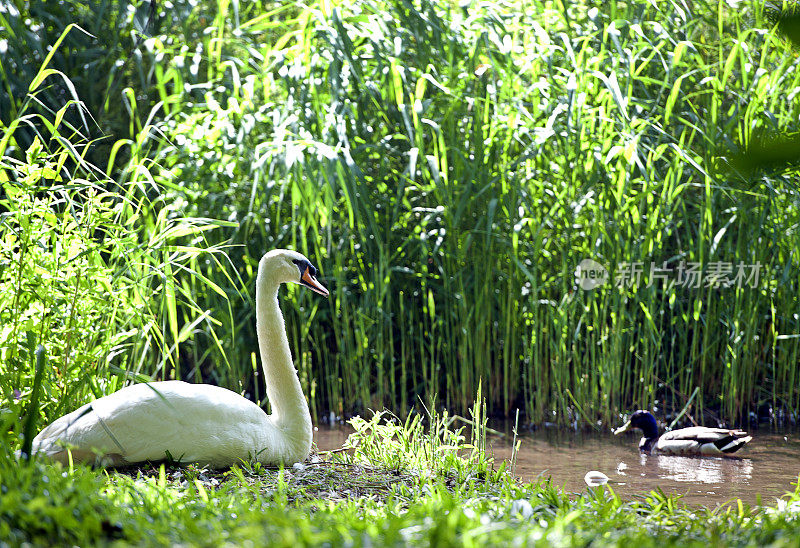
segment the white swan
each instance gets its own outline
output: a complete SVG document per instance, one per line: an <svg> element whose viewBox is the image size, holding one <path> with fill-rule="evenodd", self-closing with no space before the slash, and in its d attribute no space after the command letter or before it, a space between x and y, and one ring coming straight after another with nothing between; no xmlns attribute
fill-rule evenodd
<svg viewBox="0 0 800 548"><path fill-rule="evenodd" d="M33 441L32 451L66 463L70 452L73 460L116 466L146 461L174 460L224 467L252 458L266 464L300 462L308 456L312 440L311 416L292 359L277 295L281 283L300 283L325 297L329 293L316 279L316 268L301 254L287 250L273 250L264 255L259 264L256 286L256 327L268 397L273 413L269 416L256 404L233 392L217 386L171 381L136 384L94 401L58 419L41 431Z"/></svg>

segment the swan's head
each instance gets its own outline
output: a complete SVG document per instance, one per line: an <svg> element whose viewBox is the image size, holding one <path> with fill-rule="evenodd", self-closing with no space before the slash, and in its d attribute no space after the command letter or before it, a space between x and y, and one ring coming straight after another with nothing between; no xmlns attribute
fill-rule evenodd
<svg viewBox="0 0 800 548"><path fill-rule="evenodd" d="M306 286L315 292L327 297L329 292L316 278L318 272L315 266L303 255L292 250L278 249L267 253L262 257L259 267L259 276L266 276L279 283L294 283Z"/></svg>

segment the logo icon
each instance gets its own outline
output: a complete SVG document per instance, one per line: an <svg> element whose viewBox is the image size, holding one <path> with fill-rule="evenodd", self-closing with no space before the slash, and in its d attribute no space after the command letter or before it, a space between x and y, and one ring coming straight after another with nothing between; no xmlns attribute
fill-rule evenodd
<svg viewBox="0 0 800 548"><path fill-rule="evenodd" d="M590 290L603 285L608 281L609 276L607 269L601 264L596 261L587 258L582 260L576 268L575 274L578 285L584 290Z"/></svg>

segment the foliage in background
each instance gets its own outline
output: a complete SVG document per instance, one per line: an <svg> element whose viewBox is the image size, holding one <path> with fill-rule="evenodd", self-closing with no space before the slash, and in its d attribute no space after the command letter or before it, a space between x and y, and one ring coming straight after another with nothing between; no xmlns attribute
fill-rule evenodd
<svg viewBox="0 0 800 548"><path fill-rule="evenodd" d="M20 105L18 115L0 135L0 385L3 415L18 418L28 414L33 434L39 418L52 418L70 411L77 403L118 390L126 380L173 377L172 369L179 368L178 346L198 323L215 321L208 311L199 310L190 293L175 283L176 272L190 272L198 258L213 251L203 239L203 233L224 223L202 219L190 219L177 215L149 174L150 161L141 155L140 143L147 140L148 128L136 140L118 141L113 150L125 149L130 160L112 178L87 160L91 146L87 138L69 120L68 113L84 107L71 99L51 116L35 113L42 100L39 92L52 81L69 82L64 74L48 67L49 57L29 85L30 93ZM41 393L36 395L34 376L35 351L41 344L46 362L41 375ZM180 308L185 314L194 313L192 322L179 324L176 311ZM17 137L31 134L35 137L25 150ZM68 27L62 40L74 29Z"/></svg>
<svg viewBox="0 0 800 548"><path fill-rule="evenodd" d="M62 114L69 123L81 129L84 135L91 140L103 137L106 130L112 133L128 130L128 119L123 102L119 101L120 91L118 73L120 67L124 66L132 36L132 2L108 0L48 2L23 0L4 3L0 10L0 26L3 30L1 43L0 74L2 92L0 96L0 122L7 127L25 112L51 117L70 101L82 101L86 108L70 108ZM48 67L65 75L67 79L53 78L40 88L35 101L28 101L29 86L48 57ZM19 143L17 158L32 145L36 135L34 129L23 126L17 129L16 139ZM93 161L105 154L116 139L99 143L87 151ZM77 25L78 29L65 33L69 25ZM61 44L59 48L49 49L56 41ZM114 101L108 101L112 87Z"/></svg>
<svg viewBox="0 0 800 548"><path fill-rule="evenodd" d="M53 114L69 101L81 101L85 109L72 109L65 113L66 119L94 142L87 159L104 170L115 143L131 136L140 121L135 113L139 110L149 111L163 96L159 87L160 67L151 58L143 57L140 51L149 37L165 31L191 40L198 37L205 28L216 4L197 0L171 0L166 2L143 0L62 0L55 2L36 0L15 0L0 5L0 90L0 123L8 125L19 116L24 102L26 111L48 116ZM40 89L34 104L27 102L28 88L47 57L49 68L65 75L67 79L53 79ZM21 151L26 150L36 136L30 128L20 128L16 135ZM73 24L80 30L64 33ZM50 49L58 40L60 48Z"/></svg>
<svg viewBox="0 0 800 548"><path fill-rule="evenodd" d="M731 165L746 176L751 177L761 170L781 170L789 166L797 167L800 156L800 137L795 128L789 128L787 133L773 127L768 130L754 134L740 153L731 156ZM780 2L765 2L763 6L763 14L766 20L773 24L778 35L785 37L793 46L796 51L800 43L800 3L796 0L784 0Z"/></svg>
<svg viewBox="0 0 800 548"><path fill-rule="evenodd" d="M225 234L242 247L231 252L240 276L252 283L254 262L265 248L295 247L316 260L333 292L328 306L292 300L295 356L315 407L340 413L384 406L404 412L417 396L438 393L445 408L466 410L479 379L484 379L492 413L508 414L520 406L534 422L609 419L633 406L679 409L696 386L701 388L700 405L733 420L761 407L778 411L798 408L798 252L796 170L775 170L745 179L726 169L726 158L764 128L797 129L798 61L772 33L745 26L759 15L757 6L737 13L721 2L605 3L601 7L533 1L515 5L480 1L459 7L375 1L312 4L299 12L285 8L211 32L195 49L205 57L211 82L201 101L185 94L184 56L174 48L155 51L169 62L163 87L173 90L174 113L162 125L170 141L158 152L182 186L175 199L185 199L190 211L238 222L238 228ZM737 287L682 287L674 283L683 263L699 263L706 275L719 263L761 265L759 281ZM597 260L618 276L625 263L643 263L640 283L582 291L575 281L575 268L584 257ZM237 318L237 345L225 353L231 363L249 364L254 343L251 312ZM650 264L672 271L667 282L651 277Z"/></svg>
<svg viewBox="0 0 800 548"><path fill-rule="evenodd" d="M766 129L797 130L799 61L771 31L762 30L758 3L742 3L736 12L722 2L549 2L438 4L405 0L264 5L222 1L182 5L174 19L159 18L152 37L122 46L142 80L123 74L125 106L131 140L108 153L101 188L115 192L145 174L141 197L156 203L143 218L173 220L181 216L220 219L230 226L206 235L211 244L228 246L229 262L161 253L158 265L186 257L187 268L158 269L164 284L153 283L172 307L157 306L153 320L170 341L143 361L142 373L210 380L260 399L264 393L257 369L252 292L257 260L268 248L292 247L308 255L321 270L332 297L324 302L294 288L281 296L297 366L314 410L343 414L388 406L403 417L409 407L438 393L441 406L462 414L481 379L492 414L507 415L521 407L531 422L609 421L634 406L678 410L697 386L697 406L737 421L749 411L797 409L800 321L797 304L799 244L796 169L759 171L747 179L730 171L728 158ZM707 275L718 263L762 264L756 287L684 287L650 277L650 263L676 271L682 263L699 263ZM642 262L644 273L638 284L582 291L576 283L575 268L584 257L603 263L614 277L625 263ZM142 26L146 5L123 24ZM30 146L20 145L9 153L19 161ZM135 216L126 227L144 231Z"/></svg>

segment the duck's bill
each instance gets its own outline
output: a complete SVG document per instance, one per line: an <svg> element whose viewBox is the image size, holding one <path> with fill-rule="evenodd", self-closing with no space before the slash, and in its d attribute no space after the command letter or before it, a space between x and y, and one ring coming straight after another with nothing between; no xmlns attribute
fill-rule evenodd
<svg viewBox="0 0 800 548"><path fill-rule="evenodd" d="M329 296L329 291L322 285L317 281L315 277L311 275L307 267L301 278L301 283L306 286L315 292L326 297Z"/></svg>
<svg viewBox="0 0 800 548"><path fill-rule="evenodd" d="M629 419L623 426L622 426L615 430L614 431L614 435L618 435L625 432L630 429L631 423Z"/></svg>

